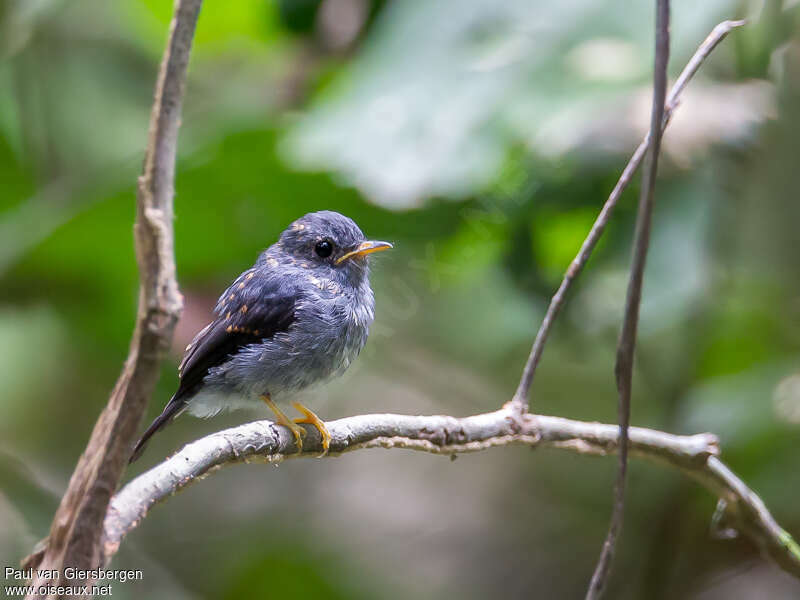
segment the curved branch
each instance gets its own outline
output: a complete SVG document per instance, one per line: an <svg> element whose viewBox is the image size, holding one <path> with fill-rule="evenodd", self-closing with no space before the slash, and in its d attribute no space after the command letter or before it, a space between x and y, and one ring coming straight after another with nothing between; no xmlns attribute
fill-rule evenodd
<svg viewBox="0 0 800 600"><path fill-rule="evenodd" d="M402 448L450 456L513 444L564 449L583 454L606 456L616 453L619 433L618 425L583 422L558 417L528 414L520 416L513 406L508 405L498 411L461 418L446 416L409 416L389 414L362 415L333 421L326 424L332 436L329 457L367 448ZM143 521L151 508L213 471L231 464L258 462L274 463L289 458L316 457L322 448L318 431L309 427L303 454L297 454L293 436L285 428L268 421L257 421L215 433L187 445L177 453L125 485L112 499L105 519L103 545L106 563L115 554L125 536ZM740 529L773 560L786 571L800 578L800 551L790 535L777 524L759 497L718 460L719 449L717 437L711 433L683 436L631 426L628 445L631 455L657 462L687 473L715 495L725 500Z"/></svg>

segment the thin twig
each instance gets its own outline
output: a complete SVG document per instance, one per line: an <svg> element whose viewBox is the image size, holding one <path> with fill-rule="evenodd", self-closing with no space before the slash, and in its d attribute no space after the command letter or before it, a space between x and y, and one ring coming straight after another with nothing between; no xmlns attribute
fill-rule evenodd
<svg viewBox="0 0 800 600"><path fill-rule="evenodd" d="M140 277L139 303L136 327L132 337L128 358L105 408L98 419L86 448L78 463L57 511L48 537L33 554L24 561L26 567L38 567L32 585L36 591L43 586L80 586L88 582L84 579L66 579L63 568L94 569L101 564L103 522L110 499L120 480L140 422L159 375L161 360L168 348L182 307L182 299L176 282L173 246L172 206L177 139L187 67L201 0L176 0L169 38L158 74L142 177L138 180L137 217L134 229ZM43 596L31 593L30 598ZM46 597L59 597L54 593Z"/></svg>
<svg viewBox="0 0 800 600"><path fill-rule="evenodd" d="M650 240L656 180L664 117L667 87L667 68L669 56L669 23L670 11L669 0L656 0L656 23L653 97L650 130L650 148L645 158L640 197L635 228L633 250L624 316L617 351L615 370L618 393L618 415L620 435L619 467L614 488L614 502L608 532L586 595L587 600L595 600L601 597L605 589L611 569L617 539L623 524L627 467L627 457L634 356L641 301L643 280Z"/></svg>
<svg viewBox="0 0 800 600"><path fill-rule="evenodd" d="M604 205L579 251L567 270L557 291L552 297L533 344L512 403L520 413L528 408L530 389L548 337L553 324L565 300L567 292L588 261L604 230L620 197L629 184L650 145L650 136L649 132L636 149ZM666 129L673 113L679 103L679 98L689 81L716 46L734 29L744 25L746 21L725 21L717 25L699 47L685 67L671 89L666 105L662 129Z"/></svg>
<svg viewBox="0 0 800 600"><path fill-rule="evenodd" d="M619 425L584 422L557 417L527 414L520 417L509 406L498 411L461 418L445 416L363 415L333 421L326 424L332 436L330 457L368 448L402 448L444 455L481 451L495 446L518 445L558 448L589 455L607 456L617 452ZM215 433L191 443L161 463L129 482L112 499L105 521L104 545L106 562L111 559L126 535L145 520L152 507L224 466L255 462L273 463L290 458L315 458L322 448L317 429L309 428L301 456L297 454L293 436L284 428L267 421L257 421ZM800 578L800 553L790 535L778 526L760 498L718 460L719 448L716 436L706 433L688 436L678 436L655 430L631 427L629 441L631 454L685 472L718 497L725 499L739 529L786 571Z"/></svg>

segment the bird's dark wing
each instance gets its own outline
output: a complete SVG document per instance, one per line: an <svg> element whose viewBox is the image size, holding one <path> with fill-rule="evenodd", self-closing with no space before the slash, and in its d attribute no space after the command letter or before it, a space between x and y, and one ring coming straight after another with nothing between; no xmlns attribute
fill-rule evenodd
<svg viewBox="0 0 800 600"><path fill-rule="evenodd" d="M185 406L188 400L200 387L205 377L212 368L220 365L245 346L273 336L277 333L287 331L295 320L295 308L300 296L290 283L251 268L240 276L220 298L215 309L216 318L196 335L189 345L179 367L180 385L160 416L156 418L137 443L130 459L131 463L140 456L149 438L173 419Z"/></svg>
<svg viewBox="0 0 800 600"><path fill-rule="evenodd" d="M255 270L243 273L220 298L216 308L217 318L198 333L189 345L179 368L181 383L175 395L179 400L192 395L212 368L218 366L245 346L273 336L288 329L295 319L295 306L299 296L293 288L275 278L262 278Z"/></svg>

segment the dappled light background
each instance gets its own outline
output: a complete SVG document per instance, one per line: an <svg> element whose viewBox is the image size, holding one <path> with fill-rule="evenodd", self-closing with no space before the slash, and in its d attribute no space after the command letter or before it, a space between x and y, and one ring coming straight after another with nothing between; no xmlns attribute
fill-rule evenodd
<svg viewBox="0 0 800 600"><path fill-rule="evenodd" d="M649 125L654 3L613 0L523 1L241 0L205 3L197 29L180 136L175 205L177 273L187 304L147 418L156 416L175 388L182 349L207 320L216 297L291 221L308 211L331 208L353 217L370 237L394 241L397 249L372 261L378 313L368 345L344 377L306 398L326 420L366 412L466 415L494 409L511 397L546 304L632 151ZM170 0L0 0L0 564L13 566L46 534L57 503L125 358L135 315L138 282L132 241L136 177L140 170L154 83L172 9ZM726 39L690 85L664 140L635 374L632 423L679 433L713 431L721 437L724 460L763 497L782 526L800 536L800 218L798 152L800 129L800 4L780 1L674 1L670 75L674 77L719 20L749 16L754 22ZM144 581L113 585L117 598L393 598L582 597L608 524L615 461L512 446L456 459L399 451L367 450L340 458L227 468L157 507L123 544L114 567L143 569ZM761 559L747 540L715 540L708 531L716 500L677 472L635 461L631 464L627 514L609 598L787 598L800 596L800 583ZM624 299L637 185L627 193L553 331L533 388L533 411L579 419L615 422L614 352ZM157 437L126 480L198 436L269 414L239 412L204 421L185 416Z"/></svg>

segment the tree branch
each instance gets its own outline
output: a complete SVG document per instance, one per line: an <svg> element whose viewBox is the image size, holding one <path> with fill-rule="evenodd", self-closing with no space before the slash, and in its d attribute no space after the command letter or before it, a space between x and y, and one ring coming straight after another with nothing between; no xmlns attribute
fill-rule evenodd
<svg viewBox="0 0 800 600"><path fill-rule="evenodd" d="M511 405L519 412L527 410L531 386L552 326L559 313L573 282L582 271L604 231L607 224L620 197L629 184L650 146L650 132L636 149L600 212L578 253L569 266L556 293L552 297L533 344ZM662 125L662 132L666 129L674 111L678 106L681 93L702 64L719 43L734 29L745 25L746 21L725 21L717 25L699 47L683 70L673 86L667 99Z"/></svg>
<svg viewBox="0 0 800 600"><path fill-rule="evenodd" d="M107 404L99 418L58 508L47 540L23 564L60 575L57 579L36 576L32 582L35 590L44 585L81 586L85 581L63 579L62 575L66 566L82 569L96 568L102 561L101 545L102 527L109 501L120 480L140 422L159 375L160 363L168 348L182 307L182 301L175 277L172 225L173 215L172 205L176 148L185 79L194 32L202 0L176 0L169 37L158 76L142 175L138 181L137 216L134 232L140 276L140 288L137 321L126 362Z"/></svg>
<svg viewBox="0 0 800 600"><path fill-rule="evenodd" d="M650 240L656 181L664 118L667 87L667 69L669 57L669 42L670 0L656 0L656 23L653 96L649 136L650 140L649 150L646 156L637 215L629 280L623 321L617 348L615 371L618 394L618 413L620 444L618 472L614 486L614 502L608 531L586 595L587 600L595 600L602 597L611 570L617 538L623 525L627 468L628 440L634 359L642 293L643 280Z"/></svg>
<svg viewBox="0 0 800 600"><path fill-rule="evenodd" d="M367 448L402 448L444 455L483 451L496 446L521 445L558 448L589 455L608 456L616 452L619 436L618 425L583 422L550 416L528 414L520 416L509 406L498 411L461 418L447 416L363 415L333 421L326 424L332 436L329 457ZM189 444L163 462L129 482L112 499L105 519L103 544L106 563L112 558L125 536L145 519L150 509L196 481L226 465L257 462L272 463L291 458L315 457L322 449L317 430L309 427L302 454L297 455L293 436L284 428L268 421L257 421L215 433ZM683 436L633 426L630 430L629 447L632 455L675 468L689 475L714 494L726 501L742 532L786 571L800 578L800 552L790 535L778 526L760 498L718 460L719 449L717 437L711 433Z"/></svg>

